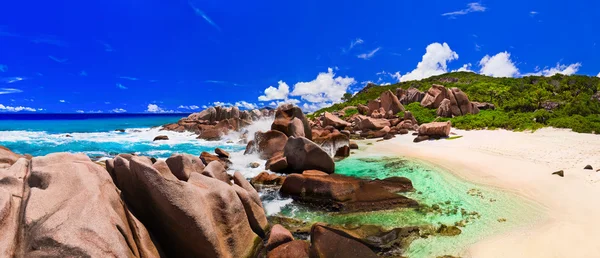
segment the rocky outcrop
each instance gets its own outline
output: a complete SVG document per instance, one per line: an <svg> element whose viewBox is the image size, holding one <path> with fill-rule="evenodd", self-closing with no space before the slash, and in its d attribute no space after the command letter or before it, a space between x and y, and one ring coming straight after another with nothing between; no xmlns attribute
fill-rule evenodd
<svg viewBox="0 0 600 258"><path fill-rule="evenodd" d="M155 141L169 140L169 137L165 135L160 135L158 136L157 136L152 140Z"/></svg>
<svg viewBox="0 0 600 258"><path fill-rule="evenodd" d="M300 240L293 240L295 241L288 242L279 246L273 250L268 253L267 258L305 258L309 257L309 245L306 241Z"/></svg>
<svg viewBox="0 0 600 258"><path fill-rule="evenodd" d="M332 126L337 129L342 129L351 125L351 124L328 112L325 112L323 118L323 125L326 126Z"/></svg>
<svg viewBox="0 0 600 258"><path fill-rule="evenodd" d="M416 102L421 102L425 96L425 93L424 93L413 87L411 87L407 90L405 90L401 88L396 89L396 94L401 104L406 105Z"/></svg>
<svg viewBox="0 0 600 258"><path fill-rule="evenodd" d="M451 122L449 121L447 122L434 122L423 124L418 128L418 134L421 135L425 135L431 137L448 137L450 133L451 127Z"/></svg>
<svg viewBox="0 0 600 258"><path fill-rule="evenodd" d="M358 129L361 130L378 130L383 128L387 126L387 127L391 126L390 122L386 119L378 119L367 117L359 117L359 124Z"/></svg>
<svg viewBox="0 0 600 258"><path fill-rule="evenodd" d="M397 194L398 190L407 191L412 190L412 185L407 178L405 182L395 179L388 182L363 180L361 179L334 174L328 175L308 174L293 174L288 176L284 182L280 190L282 194L291 196L294 200L330 210L348 212L382 210L403 207L415 207L418 202ZM398 185L396 188L390 187L394 184Z"/></svg>
<svg viewBox="0 0 600 258"><path fill-rule="evenodd" d="M314 224L311 230L311 239L310 256L313 257L325 258L344 257L378 258L378 256L368 247L362 243L360 241L345 233L325 226L321 224Z"/></svg>
<svg viewBox="0 0 600 258"><path fill-rule="evenodd" d="M145 227L129 211L121 200L109 174L101 167L82 154L57 153L31 159L21 158L14 160L16 156L3 149L0 152L0 162L5 166L0 171L0 233L0 257L103 257L107 256L120 257L158 257L159 253ZM9 168L6 165L12 163Z"/></svg>
<svg viewBox="0 0 600 258"><path fill-rule="evenodd" d="M266 247L268 251L272 250L281 245L294 240L294 238L290 231L286 229L282 226L278 224L275 224L271 229L269 236L267 240Z"/></svg>
<svg viewBox="0 0 600 258"><path fill-rule="evenodd" d="M493 110L495 109L495 105L490 103L484 102L471 102L477 109L482 110Z"/></svg>
<svg viewBox="0 0 600 258"><path fill-rule="evenodd" d="M222 136L227 134L231 131L238 131L242 128L249 125L256 120L273 115L273 111L268 109L240 111L237 107L226 107L217 106L213 107L210 107L200 112L192 114L185 118L180 119L177 123L163 125L162 130L166 130L180 132L188 131L197 134L199 139L210 140L219 140Z"/></svg>
<svg viewBox="0 0 600 258"><path fill-rule="evenodd" d="M359 114L364 115L368 115L370 110L368 106L362 104L358 104L357 107Z"/></svg>
<svg viewBox="0 0 600 258"><path fill-rule="evenodd" d="M334 157L334 156L347 157L347 155L341 155L344 151L345 148L349 147L349 136L335 129L327 130L329 129L324 129L320 130L313 130L313 141L317 144L326 152L331 156Z"/></svg>
<svg viewBox="0 0 600 258"><path fill-rule="evenodd" d="M180 180L187 181L189 178L191 173L197 171L204 171L205 166L201 159L192 155L186 154L174 154L165 161L168 167L172 174Z"/></svg>
<svg viewBox="0 0 600 258"><path fill-rule="evenodd" d="M403 105L401 104L396 95L390 91L389 90L384 92L380 95L381 104L381 108L383 108L386 113L390 111L391 111L393 115L395 115L400 112L405 110Z"/></svg>
<svg viewBox="0 0 600 258"><path fill-rule="evenodd" d="M453 116L460 116L470 114L478 114L479 110L476 105L470 102L468 96L458 88L452 88L450 91L449 97L451 101L451 108Z"/></svg>
<svg viewBox="0 0 600 258"><path fill-rule="evenodd" d="M335 164L330 155L313 142L303 137L290 137L284 147L284 156L286 157L288 165L288 169L295 172L300 172L307 170L314 169L329 173L334 173L335 168Z"/></svg>
<svg viewBox="0 0 600 258"><path fill-rule="evenodd" d="M429 108L438 108L443 100L447 98L448 98L448 93L447 89L443 86L441 85L433 84L431 88L429 89L421 102L421 106Z"/></svg>
<svg viewBox="0 0 600 258"><path fill-rule="evenodd" d="M271 130L266 132L255 132L255 140L248 143L247 145L245 154L258 153L261 159L267 160L274 156L274 154L282 152L289 138L283 133L279 131L275 130Z"/></svg>
<svg viewBox="0 0 600 258"><path fill-rule="evenodd" d="M451 118L453 116L453 112L451 108L452 108L450 99L444 99L440 104L436 112L437 116L442 117L447 117Z"/></svg>
<svg viewBox="0 0 600 258"><path fill-rule="evenodd" d="M258 175L251 179L250 183L253 185L282 185L286 177L275 174L271 174L267 172L262 172L258 174Z"/></svg>
<svg viewBox="0 0 600 258"><path fill-rule="evenodd" d="M220 180L203 175L200 171L193 171L187 181L177 179L167 167L159 167L159 162L152 164L142 157L133 156L130 160L119 157L115 157L114 164L115 182L121 191L123 198L134 213L139 215L139 219L153 234L167 256L178 257L186 256L203 257L246 257L252 254L255 246L259 241L259 236L264 233L260 228L260 217L264 217L264 211L256 208L258 196L255 191L250 191L248 182L242 182L234 176L234 186ZM212 161L209 166L219 163Z"/></svg>
<svg viewBox="0 0 600 258"><path fill-rule="evenodd" d="M284 104L277 108L275 115L275 119L270 129L279 131L283 133L288 137L293 136L301 136L312 140L311 130L308 121L300 108L291 104Z"/></svg>

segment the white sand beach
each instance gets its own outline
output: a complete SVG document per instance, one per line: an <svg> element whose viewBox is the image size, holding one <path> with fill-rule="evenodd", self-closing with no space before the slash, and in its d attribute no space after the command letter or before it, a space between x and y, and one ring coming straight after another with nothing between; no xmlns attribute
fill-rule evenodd
<svg viewBox="0 0 600 258"><path fill-rule="evenodd" d="M545 208L546 215L539 223L511 230L505 233L484 239L467 248L466 257L600 257L600 177L600 172L595 171L600 168L600 135L584 134L575 133L569 130L547 128L532 132L514 132L502 130L465 131L452 129L452 132L463 137L458 139L449 140L445 139L418 143L413 143L414 136L400 135L393 139L377 143L369 147L367 151L398 155L422 160L439 166L471 182L488 185L512 192L538 203ZM559 170L564 170L564 178L551 173ZM585 165L592 165L595 170L584 170Z"/></svg>

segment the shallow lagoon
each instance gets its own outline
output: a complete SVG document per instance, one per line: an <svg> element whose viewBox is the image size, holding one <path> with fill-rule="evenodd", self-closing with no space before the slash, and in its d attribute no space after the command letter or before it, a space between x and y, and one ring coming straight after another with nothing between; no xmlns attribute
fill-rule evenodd
<svg viewBox="0 0 600 258"><path fill-rule="evenodd" d="M424 207L416 209L405 209L347 214L339 214L320 211L291 203L284 206L279 214L308 222L321 222L340 225L351 226L370 224L382 226L387 229L410 226L431 227L438 227L442 224L451 225L459 225L462 232L459 236L431 236L414 240L404 255L410 257L434 257L444 255L461 255L468 246L487 236L500 233L535 222L542 214L541 208L527 200L511 193L507 193L495 188L474 184L463 180L444 170L422 162L402 158L357 154L336 163L336 173L351 176L368 179L380 179L395 176L402 176L411 179L416 190L405 195L418 201Z"/></svg>

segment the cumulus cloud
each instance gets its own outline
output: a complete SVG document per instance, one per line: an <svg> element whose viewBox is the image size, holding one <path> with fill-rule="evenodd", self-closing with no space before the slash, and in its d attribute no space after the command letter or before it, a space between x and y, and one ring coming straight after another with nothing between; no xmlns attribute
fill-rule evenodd
<svg viewBox="0 0 600 258"><path fill-rule="evenodd" d="M247 102L245 101L239 101L235 103L235 106L240 107L246 109L256 109L259 107L256 104Z"/></svg>
<svg viewBox="0 0 600 258"><path fill-rule="evenodd" d="M534 73L530 73L523 75L526 76L532 76L530 75L539 76L544 76L548 77L557 74L571 75L576 73L579 69L581 67L581 63L576 63L568 65L557 63L555 67L547 67L541 70Z"/></svg>
<svg viewBox="0 0 600 258"><path fill-rule="evenodd" d="M228 103L217 101L212 103L214 104L212 105L217 106L232 106L232 104L230 103Z"/></svg>
<svg viewBox="0 0 600 258"><path fill-rule="evenodd" d="M339 102L343 96L347 91L348 87L356 83L355 78L336 76L335 75L332 68L328 68L328 73L319 73L314 81L306 82L299 82L294 85L294 90L289 94L292 96L298 96L309 102Z"/></svg>
<svg viewBox="0 0 600 258"><path fill-rule="evenodd" d="M177 108L180 109L196 110L200 108L200 107L196 105L192 105L188 106L181 105Z"/></svg>
<svg viewBox="0 0 600 258"><path fill-rule="evenodd" d="M447 72L447 63L453 60L458 59L458 54L450 49L449 45L446 43L441 44L436 42L431 44L426 47L426 53L422 56L422 61L418 63L416 69L408 73L401 77L401 81L405 81L418 80L445 73Z"/></svg>
<svg viewBox="0 0 600 258"><path fill-rule="evenodd" d="M478 2L474 2L472 3L468 3L466 9L445 13L442 14L442 16L447 16L450 18L455 18L458 16L465 15L469 13L478 12L485 12L487 8L479 3Z"/></svg>
<svg viewBox="0 0 600 258"><path fill-rule="evenodd" d="M268 104L269 106L276 107L280 106L284 104L292 104L296 105L300 103L300 100L294 99L285 99L287 100L279 101L273 101Z"/></svg>
<svg viewBox="0 0 600 258"><path fill-rule="evenodd" d="M170 110L166 110L162 108L155 104L148 104L146 112L153 113L171 113L174 111Z"/></svg>
<svg viewBox="0 0 600 258"><path fill-rule="evenodd" d="M30 107L16 106L17 107L10 106L6 106L2 104L0 104L0 112L18 112L23 111L36 112L36 109Z"/></svg>
<svg viewBox="0 0 600 258"><path fill-rule="evenodd" d="M13 88L0 88L0 95L7 94L19 93L23 92L22 90Z"/></svg>
<svg viewBox="0 0 600 258"><path fill-rule="evenodd" d="M124 113L128 111L122 108L114 108L116 109L112 109L111 112L114 113Z"/></svg>
<svg viewBox="0 0 600 258"><path fill-rule="evenodd" d="M367 60L373 57L381 48L382 47L379 47L367 53L364 53L357 56L357 57L362 59Z"/></svg>
<svg viewBox="0 0 600 258"><path fill-rule="evenodd" d="M480 73L486 75L496 77L511 77L518 76L519 72L514 63L510 58L510 53L506 52L501 52L493 56L485 55L478 64L481 66Z"/></svg>
<svg viewBox="0 0 600 258"><path fill-rule="evenodd" d="M259 96L258 100L261 101L281 100L286 99L289 93L289 86L284 82L279 80L278 84L278 88L271 86L264 90L265 95Z"/></svg>

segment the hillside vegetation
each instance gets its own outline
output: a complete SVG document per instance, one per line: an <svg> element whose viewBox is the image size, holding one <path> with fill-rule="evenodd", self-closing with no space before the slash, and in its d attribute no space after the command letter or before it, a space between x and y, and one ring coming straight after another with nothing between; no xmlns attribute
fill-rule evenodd
<svg viewBox="0 0 600 258"><path fill-rule="evenodd" d="M438 118L439 121L451 120L454 127L461 129L489 129L502 128L512 130L533 130L547 126L559 128L570 128L577 132L588 133L600 133L600 78L576 75L567 76L558 74L551 77L532 76L520 78L495 78L467 72L457 72L432 77L418 81L405 82L384 86L368 86L352 97L344 102L316 111L313 115L319 115L326 111L333 112L348 106L354 106L358 104L366 104L370 100L378 98L382 92L389 90L395 93L397 88L405 88L414 87L425 92L434 84L441 84L448 88L455 87L459 88L466 93L471 101L494 103L496 110L482 110L478 115L469 115L451 118ZM418 103L412 103L404 107L412 112L420 123L432 122L436 118L436 110L421 107Z"/></svg>

